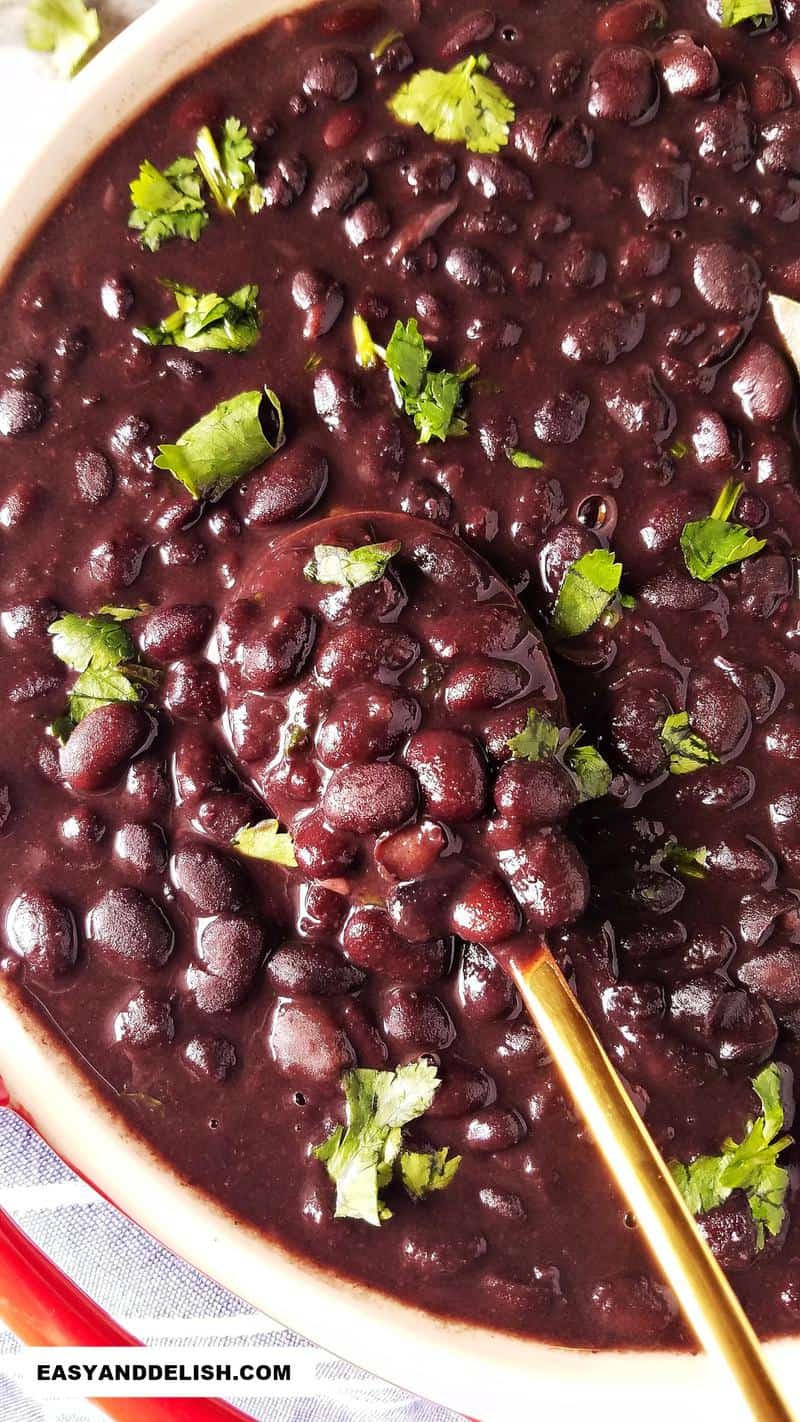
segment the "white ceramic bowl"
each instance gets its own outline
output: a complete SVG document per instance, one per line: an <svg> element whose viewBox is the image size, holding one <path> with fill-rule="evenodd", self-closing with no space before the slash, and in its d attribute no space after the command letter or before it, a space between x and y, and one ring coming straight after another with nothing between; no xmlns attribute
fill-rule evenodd
<svg viewBox="0 0 800 1422"><path fill-rule="evenodd" d="M201 1270L261 1310L337 1354L389 1380L483 1422L513 1422L517 1419L614 1417L615 1422L672 1422L724 1416L726 1422L746 1415L706 1358L655 1352L592 1352L562 1349L473 1326L443 1320L326 1273L267 1240L200 1191L193 1189L109 1108L78 1061L24 1003L11 983L0 979L0 1071L13 1100L60 1155L141 1226ZM0 214L0 279L58 201L105 144L176 81L271 17L299 7L287 0L163 0L110 44L71 85L69 105L59 132L33 160ZM800 1407L800 1339L769 1345L769 1356L789 1398Z"/></svg>

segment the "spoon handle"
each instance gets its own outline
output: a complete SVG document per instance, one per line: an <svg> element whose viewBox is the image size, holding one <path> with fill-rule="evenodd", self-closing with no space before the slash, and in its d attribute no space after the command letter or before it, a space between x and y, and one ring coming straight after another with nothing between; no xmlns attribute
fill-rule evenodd
<svg viewBox="0 0 800 1422"><path fill-rule="evenodd" d="M697 1337L707 1352L721 1360L756 1422L792 1422L793 1417L771 1377L760 1343L724 1274L698 1230L664 1162L605 1051L549 950L543 945L533 959L520 964L512 960L508 967L530 1014L541 1033L573 1099L585 1119L618 1186L631 1207L654 1256L663 1271Z"/></svg>

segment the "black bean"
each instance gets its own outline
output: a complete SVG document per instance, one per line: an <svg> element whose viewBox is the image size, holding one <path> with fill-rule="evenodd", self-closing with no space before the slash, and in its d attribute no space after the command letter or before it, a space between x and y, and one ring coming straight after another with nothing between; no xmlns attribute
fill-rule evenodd
<svg viewBox="0 0 800 1422"><path fill-rule="evenodd" d="M11 948L22 957L35 976L57 977L69 972L76 963L78 948L77 930L72 912L47 892L31 889L22 891L12 902L6 918L6 932Z"/></svg>
<svg viewBox="0 0 800 1422"><path fill-rule="evenodd" d="M60 755L61 770L65 780L77 791L94 791L102 789L114 781L126 763L149 744L155 733L155 727L150 717L141 709L129 703L115 703L95 709L73 730Z"/></svg>
<svg viewBox="0 0 800 1422"><path fill-rule="evenodd" d="M304 93L311 99L327 99L343 102L351 98L358 85L358 70L351 56L340 50L328 49L321 51L309 60L306 66L302 83Z"/></svg>
<svg viewBox="0 0 800 1422"><path fill-rule="evenodd" d="M35 432L44 421L46 410L45 402L40 396L31 391L12 387L0 391L0 435L8 437L16 437Z"/></svg>

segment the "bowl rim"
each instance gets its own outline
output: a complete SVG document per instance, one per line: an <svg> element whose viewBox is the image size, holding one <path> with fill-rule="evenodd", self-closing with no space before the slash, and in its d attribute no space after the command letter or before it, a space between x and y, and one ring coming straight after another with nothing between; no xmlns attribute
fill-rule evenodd
<svg viewBox="0 0 800 1422"><path fill-rule="evenodd" d="M647 1413L651 1422L719 1406L727 1382L705 1356L669 1352L570 1349L433 1314L331 1273L266 1236L185 1179L112 1106L89 1067L69 1049L54 1023L27 1001L17 981L0 977L0 1071L12 1103L66 1162L144 1230L227 1289L325 1349L382 1378L484 1422L498 1422L529 1414L533 1382L537 1409L557 1408L562 1417L586 1418L593 1409L612 1402L619 1422ZM6 282L17 261L69 189L110 143L174 84L271 19L306 8L313 0L188 0L161 0L113 39L72 82L57 127L36 150L0 208L0 282ZM780 1339L767 1345L773 1366L789 1397L800 1400L800 1339ZM729 1416L740 1415L733 1398Z"/></svg>

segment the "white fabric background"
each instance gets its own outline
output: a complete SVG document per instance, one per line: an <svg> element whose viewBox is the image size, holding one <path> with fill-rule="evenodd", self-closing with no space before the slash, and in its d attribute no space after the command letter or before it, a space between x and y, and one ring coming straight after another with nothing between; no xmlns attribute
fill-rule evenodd
<svg viewBox="0 0 800 1422"><path fill-rule="evenodd" d="M342 1363L332 1363L327 1355L247 1307L165 1251L74 1177L22 1121L0 1110L0 1203L30 1236L102 1306L143 1342L187 1346L197 1341L228 1346L283 1344L306 1349L326 1367L313 1396L301 1399L237 1401L237 1407L266 1422L448 1422L458 1422L454 1415L373 1379ZM28 53L22 43L24 4L0 0L0 203L25 162L27 153L43 134L55 129L65 92L65 83L54 78L48 58ZM77 1403L37 1403L22 1394L14 1369L20 1346L8 1332L0 1330L0 1419L10 1422L98 1422L99 1412ZM97 0L106 36L147 8L151 0Z"/></svg>

